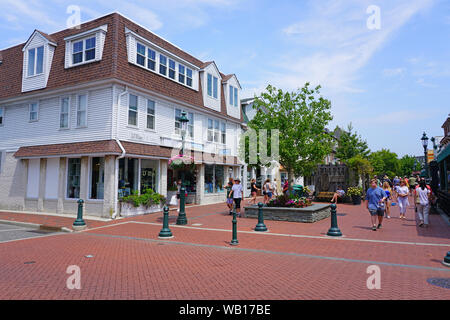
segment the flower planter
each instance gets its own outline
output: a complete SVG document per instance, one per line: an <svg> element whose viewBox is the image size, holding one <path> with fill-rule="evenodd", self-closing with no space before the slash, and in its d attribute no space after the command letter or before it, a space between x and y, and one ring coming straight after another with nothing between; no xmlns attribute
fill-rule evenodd
<svg viewBox="0 0 450 320"><path fill-rule="evenodd" d="M352 201L352 203L355 205L361 205L361 196L353 195L352 197L351 195Z"/></svg>
<svg viewBox="0 0 450 320"><path fill-rule="evenodd" d="M141 215L157 212L162 210L162 205L154 205L149 207L143 206L135 207L131 204L127 203L121 203L121 213L120 211L121 216L126 217Z"/></svg>

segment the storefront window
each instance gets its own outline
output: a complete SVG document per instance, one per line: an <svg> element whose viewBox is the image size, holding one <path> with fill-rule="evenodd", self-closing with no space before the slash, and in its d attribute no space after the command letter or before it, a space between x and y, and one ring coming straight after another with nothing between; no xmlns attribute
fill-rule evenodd
<svg viewBox="0 0 450 320"><path fill-rule="evenodd" d="M119 197L130 195L134 191L138 191L138 159L127 158L119 159Z"/></svg>
<svg viewBox="0 0 450 320"><path fill-rule="evenodd" d="M81 162L81 158L71 158L69 159L68 160L68 164L67 191L67 198L72 199L78 199L80 196L80 182Z"/></svg>
<svg viewBox="0 0 450 320"><path fill-rule="evenodd" d="M151 189L156 192L158 192L157 180L158 162L159 161L153 160L152 160L145 159L141 160L141 193L144 193L146 189Z"/></svg>
<svg viewBox="0 0 450 320"><path fill-rule="evenodd" d="M90 199L104 199L104 167L105 163L104 158L96 157L92 158L91 167L91 178L90 195Z"/></svg>
<svg viewBox="0 0 450 320"><path fill-rule="evenodd" d="M224 168L223 166L215 165L205 165L205 193L217 193L224 192Z"/></svg>

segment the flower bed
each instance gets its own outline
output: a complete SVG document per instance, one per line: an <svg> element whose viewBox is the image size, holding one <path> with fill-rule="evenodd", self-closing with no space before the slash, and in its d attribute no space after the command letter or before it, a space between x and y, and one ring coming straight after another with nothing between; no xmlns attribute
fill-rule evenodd
<svg viewBox="0 0 450 320"><path fill-rule="evenodd" d="M312 205L311 201L309 198L303 197L290 196L286 195L283 194L273 199L271 199L267 205L269 207L273 207L294 208L302 208L307 207Z"/></svg>

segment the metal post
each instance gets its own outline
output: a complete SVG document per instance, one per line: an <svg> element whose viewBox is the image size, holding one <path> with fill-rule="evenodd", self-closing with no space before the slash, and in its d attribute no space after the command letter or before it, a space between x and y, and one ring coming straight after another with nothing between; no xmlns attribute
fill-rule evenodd
<svg viewBox="0 0 450 320"><path fill-rule="evenodd" d="M183 179L182 182L180 189L180 203L179 214L176 223L178 225L185 225L187 224L187 220L185 210L185 189Z"/></svg>
<svg viewBox="0 0 450 320"><path fill-rule="evenodd" d="M449 251L444 259L444 261L442 262L445 266L450 267L450 251Z"/></svg>
<svg viewBox="0 0 450 320"><path fill-rule="evenodd" d="M336 204L331 204L331 226L327 233L328 236L342 236L342 234L337 224Z"/></svg>
<svg viewBox="0 0 450 320"><path fill-rule="evenodd" d="M233 245L238 245L239 243L237 239L237 224L236 209L234 204L233 208L233 212L232 229L232 240L230 244Z"/></svg>
<svg viewBox="0 0 450 320"><path fill-rule="evenodd" d="M87 227L85 222L83 219L83 205L84 201L81 199L77 200L78 206L77 218L72 225L73 229L77 231L85 229Z"/></svg>
<svg viewBox="0 0 450 320"><path fill-rule="evenodd" d="M158 238L173 238L173 235L169 227L169 209L167 205L165 205L163 209L163 227L159 234Z"/></svg>
<svg viewBox="0 0 450 320"><path fill-rule="evenodd" d="M260 232L266 232L267 230L267 228L265 224L264 225L263 208L263 203L259 202L258 205L258 222L254 230Z"/></svg>

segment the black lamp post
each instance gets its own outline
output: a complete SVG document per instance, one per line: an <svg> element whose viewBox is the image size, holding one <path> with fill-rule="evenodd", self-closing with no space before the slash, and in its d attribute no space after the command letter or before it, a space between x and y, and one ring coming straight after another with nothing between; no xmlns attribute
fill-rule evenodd
<svg viewBox="0 0 450 320"><path fill-rule="evenodd" d="M184 180L185 178L184 169L181 173L181 178L180 197L180 201L179 214L176 223L178 225L185 225L187 224L187 220L185 210L185 187ZM183 156L184 154L185 136L186 134L187 124L189 120L186 116L186 112L182 110L181 117L180 116L179 120L181 123L181 128L182 146L180 151L180 155Z"/></svg>
<svg viewBox="0 0 450 320"><path fill-rule="evenodd" d="M427 157L428 157L427 153L428 141L428 136L427 138L425 131L421 139L424 150L424 154L425 158L424 160L425 168L424 166L425 172L425 177L428 178L428 168Z"/></svg>

